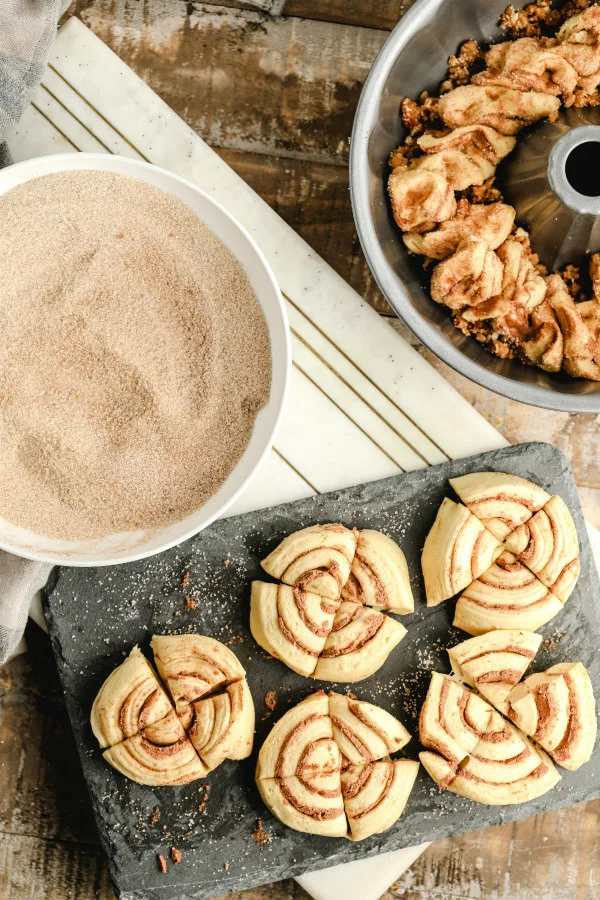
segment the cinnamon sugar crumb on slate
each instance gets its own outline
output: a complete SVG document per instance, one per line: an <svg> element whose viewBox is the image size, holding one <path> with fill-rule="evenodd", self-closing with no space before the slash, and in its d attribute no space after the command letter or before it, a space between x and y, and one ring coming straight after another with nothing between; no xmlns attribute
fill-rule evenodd
<svg viewBox="0 0 600 900"><path fill-rule="evenodd" d="M186 588L189 583L190 579L190 575L189 571L186 571L183 576L182 581L181 579L180 585L182 588Z"/></svg>
<svg viewBox="0 0 600 900"><path fill-rule="evenodd" d="M193 600L190 595L185 595L185 605L186 609L191 610L196 610L198 606L198 602Z"/></svg>
<svg viewBox="0 0 600 900"><path fill-rule="evenodd" d="M163 854L158 854L157 859L159 871L163 874L167 874L167 863L165 858Z"/></svg>
<svg viewBox="0 0 600 900"><path fill-rule="evenodd" d="M182 858L182 854L179 850L172 846L170 853L171 857L175 865L179 864Z"/></svg>
<svg viewBox="0 0 600 900"><path fill-rule="evenodd" d="M271 833L265 832L263 829L263 823L261 818L258 818L256 830L253 832L252 836L254 840L259 847L263 847L271 843L272 839Z"/></svg>
<svg viewBox="0 0 600 900"><path fill-rule="evenodd" d="M264 703L268 710L272 712L276 706L276 693L273 691L268 691L264 699Z"/></svg>
<svg viewBox="0 0 600 900"><path fill-rule="evenodd" d="M153 811L150 820L150 824L154 825L155 824L160 820L160 809L157 805Z"/></svg>

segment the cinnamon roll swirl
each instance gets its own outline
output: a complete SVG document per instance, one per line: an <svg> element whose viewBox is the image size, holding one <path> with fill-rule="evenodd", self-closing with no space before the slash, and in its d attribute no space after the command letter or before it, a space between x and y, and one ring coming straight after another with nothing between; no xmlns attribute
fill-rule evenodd
<svg viewBox="0 0 600 900"><path fill-rule="evenodd" d="M357 841L388 830L402 815L418 774L419 763L411 760L388 760L350 766L341 773L342 790L345 810L349 826L351 839Z"/></svg>
<svg viewBox="0 0 600 900"><path fill-rule="evenodd" d="M109 747L135 735L146 727L164 718L171 711L171 704L160 683L153 669L136 645L123 663L113 670L101 687L93 703L91 714L91 724L92 730L102 749Z"/></svg>
<svg viewBox="0 0 600 900"><path fill-rule="evenodd" d="M422 554L422 566L428 606L436 605L458 593L487 570L502 551L501 544L466 507L444 498L434 523L425 541Z"/></svg>
<svg viewBox="0 0 600 900"><path fill-rule="evenodd" d="M498 472L477 472L450 479L450 483L464 504L499 541L503 541L520 525L526 522L550 500L550 495L536 484L514 475Z"/></svg>
<svg viewBox="0 0 600 900"><path fill-rule="evenodd" d="M464 590L457 601L453 625L472 635L479 635L495 629L516 629L533 632L561 612L563 605L558 597L551 591L522 563L511 553L504 551L490 568Z"/></svg>
<svg viewBox="0 0 600 900"><path fill-rule="evenodd" d="M104 751L103 757L111 766L136 783L153 786L162 786L188 783L205 776L209 770L198 757L173 709L163 719L148 726L141 732Z"/></svg>
<svg viewBox="0 0 600 900"><path fill-rule="evenodd" d="M261 565L267 573L291 586L315 593L331 600L338 600L342 589L348 578L352 561L356 550L357 536L355 530L351 530L340 524L325 524L307 527L288 536L262 561Z"/></svg>
<svg viewBox="0 0 600 900"><path fill-rule="evenodd" d="M542 641L541 635L525 631L514 630L496 630L467 640L448 650L453 671L469 686L477 689L483 697L504 714L508 713L509 705L507 699L511 690L522 678L537 652Z"/></svg>
<svg viewBox="0 0 600 900"><path fill-rule="evenodd" d="M597 726L594 694L588 672L581 663L562 663L552 667L545 672L531 675L513 689L508 697L508 715L517 726L536 741L563 767L574 771L589 760L595 743Z"/></svg>
<svg viewBox="0 0 600 900"><path fill-rule="evenodd" d="M577 532L570 511L560 496L554 496L530 520L515 530L506 541L506 548L522 562L563 602L567 600L573 590L579 574L579 549Z"/></svg>

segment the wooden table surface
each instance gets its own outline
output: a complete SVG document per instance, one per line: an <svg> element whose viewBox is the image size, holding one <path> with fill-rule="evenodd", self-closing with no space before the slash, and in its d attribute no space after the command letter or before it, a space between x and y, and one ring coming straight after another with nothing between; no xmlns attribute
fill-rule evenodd
<svg viewBox="0 0 600 900"><path fill-rule="evenodd" d="M376 52L412 0L214 0L210 2L175 0L76 0L70 8L151 85L210 145L376 309L393 320L361 254L353 224L348 191L348 140L358 96ZM114 896L109 883L47 638L33 625L27 630L29 652L0 670L0 900L108 900ZM522 822L435 843L385 895L385 899L432 900L588 900L600 897L599 801ZM464 380L419 348L459 391L512 442L544 438L560 447L571 458L587 518L600 526L600 431L597 417L540 411L496 396ZM243 900L289 900L308 896L292 880L231 896Z"/></svg>

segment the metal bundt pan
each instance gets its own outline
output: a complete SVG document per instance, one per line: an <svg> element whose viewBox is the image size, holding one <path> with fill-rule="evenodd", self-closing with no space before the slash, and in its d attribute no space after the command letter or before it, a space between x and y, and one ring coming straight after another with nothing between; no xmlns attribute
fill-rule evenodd
<svg viewBox="0 0 600 900"><path fill-rule="evenodd" d="M509 0L418 0L392 32L375 61L361 95L353 129L350 158L351 195L357 231L370 268L389 304L420 341L445 362L473 381L504 396L530 404L562 411L600 413L600 383L545 372L514 361L500 360L483 349L473 338L466 337L453 326L447 311L432 301L424 284L421 267L409 255L391 215L386 190L388 154L401 142L403 131L398 110L403 96L416 97L423 90L435 91L447 72L447 59L466 39L473 38L483 43L503 39L496 20ZM565 162L575 145L600 139L600 110L565 110L555 124L543 123L519 134L519 146L497 172L507 201L517 208L517 221L531 229L533 248L549 268L569 262L580 264L585 253L600 251L600 196L583 196L572 188L565 175ZM600 145L596 169L600 170Z"/></svg>

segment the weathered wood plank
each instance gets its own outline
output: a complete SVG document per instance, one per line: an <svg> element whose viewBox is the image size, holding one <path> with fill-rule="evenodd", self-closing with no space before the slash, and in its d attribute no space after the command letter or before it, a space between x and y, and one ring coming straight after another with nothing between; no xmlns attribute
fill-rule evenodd
<svg viewBox="0 0 600 900"><path fill-rule="evenodd" d="M385 30L391 30L408 9L412 6L415 0L170 0L173 6L180 4L195 10L205 5L211 5L234 9L257 10L274 17L281 16L296 17ZM94 5L98 0L75 0L69 10L69 14Z"/></svg>
<svg viewBox="0 0 600 900"><path fill-rule="evenodd" d="M287 0L283 8L284 14L372 28L391 30L415 0Z"/></svg>
<svg viewBox="0 0 600 900"><path fill-rule="evenodd" d="M380 312L390 312L390 308L378 288L365 260L357 237L352 214L348 186L348 172L346 168L278 157L271 157L228 150L217 150L227 162L289 224L366 300Z"/></svg>
<svg viewBox="0 0 600 900"><path fill-rule="evenodd" d="M384 31L288 17L273 19L260 13L205 4L198 5L162 0L94 0L77 0L72 9L181 116L213 147L262 153L346 165L348 156L348 140L360 91L371 64L387 35Z"/></svg>
<svg viewBox="0 0 600 900"><path fill-rule="evenodd" d="M464 900L474 898L501 900L594 900L600 893L598 826L600 802L595 801L508 825L438 842L432 845L400 879L385 896L386 900L398 897L404 900Z"/></svg>

